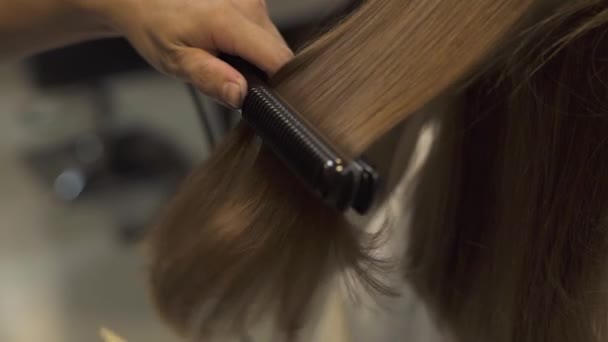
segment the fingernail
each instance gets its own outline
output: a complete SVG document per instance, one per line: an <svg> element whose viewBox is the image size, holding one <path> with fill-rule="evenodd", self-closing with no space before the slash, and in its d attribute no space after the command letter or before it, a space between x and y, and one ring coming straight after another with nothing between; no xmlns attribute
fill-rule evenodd
<svg viewBox="0 0 608 342"><path fill-rule="evenodd" d="M223 90L223 99L226 104L234 109L237 109L241 107L245 94L242 87L238 84L234 82L229 82L224 85Z"/></svg>

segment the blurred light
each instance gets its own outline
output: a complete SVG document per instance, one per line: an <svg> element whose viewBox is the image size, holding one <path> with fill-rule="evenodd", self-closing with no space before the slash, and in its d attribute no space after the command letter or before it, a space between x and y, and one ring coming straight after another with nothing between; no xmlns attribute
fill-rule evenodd
<svg viewBox="0 0 608 342"><path fill-rule="evenodd" d="M86 184L86 179L84 175L80 170L76 169L67 169L60 174L56 179L54 183L54 189L58 196L63 199L67 201L71 201L76 199L82 192Z"/></svg>

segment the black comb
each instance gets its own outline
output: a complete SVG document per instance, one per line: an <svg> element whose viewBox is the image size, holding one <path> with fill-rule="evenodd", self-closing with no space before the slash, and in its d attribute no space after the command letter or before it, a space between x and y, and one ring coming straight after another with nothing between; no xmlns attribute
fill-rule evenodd
<svg viewBox="0 0 608 342"><path fill-rule="evenodd" d="M373 168L361 159L351 160L341 153L326 140L294 109L268 86L267 77L263 72L240 58L222 54L220 58L234 67L245 76L248 82L248 94L244 100L241 112L244 121L253 128L256 133L262 140L305 184L327 204L341 211L352 209L363 216L373 205L378 186L378 175Z"/></svg>

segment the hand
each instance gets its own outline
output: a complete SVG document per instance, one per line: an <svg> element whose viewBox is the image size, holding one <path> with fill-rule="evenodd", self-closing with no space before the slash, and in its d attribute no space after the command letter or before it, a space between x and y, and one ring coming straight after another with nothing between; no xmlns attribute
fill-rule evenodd
<svg viewBox="0 0 608 342"><path fill-rule="evenodd" d="M193 84L202 92L234 108L240 107L247 90L246 80L241 74L215 56L220 52L239 56L256 65L270 75L274 73L292 58L293 54L270 19L264 0L98 0L98 11L110 26L129 41L149 63L162 72L177 77Z"/></svg>

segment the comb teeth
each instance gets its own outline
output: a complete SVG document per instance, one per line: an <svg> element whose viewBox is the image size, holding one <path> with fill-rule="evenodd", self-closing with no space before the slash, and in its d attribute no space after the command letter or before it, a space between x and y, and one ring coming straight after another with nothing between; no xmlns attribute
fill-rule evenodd
<svg viewBox="0 0 608 342"><path fill-rule="evenodd" d="M336 158L336 152L328 151L318 139L311 139L312 131L303 121L294 115L294 111L262 85L251 89L243 104L243 118L257 133L262 139L283 161L287 163L294 172L314 189L323 198L330 197L329 185L324 177L330 175L331 171L326 169L330 166L342 166L341 158ZM344 209L348 204L348 199L339 199L334 204L340 209Z"/></svg>
<svg viewBox="0 0 608 342"><path fill-rule="evenodd" d="M263 87L258 87L251 90L249 95L243 106L243 117L258 133L266 143L273 146L273 150L281 150L294 166L301 170L301 175L309 182L316 183L322 172L327 153L323 153L311 140L306 138L306 129L293 115L287 108L278 101Z"/></svg>

